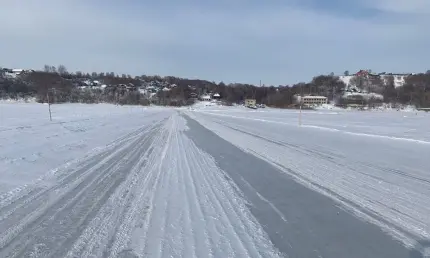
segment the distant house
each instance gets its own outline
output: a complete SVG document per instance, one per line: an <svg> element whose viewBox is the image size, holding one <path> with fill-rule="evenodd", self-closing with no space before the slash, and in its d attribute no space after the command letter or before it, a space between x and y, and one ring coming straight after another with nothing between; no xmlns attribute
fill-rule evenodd
<svg viewBox="0 0 430 258"><path fill-rule="evenodd" d="M316 105L320 105L327 104L327 97L323 96L304 96L302 99L303 106L304 105L312 106Z"/></svg>
<svg viewBox="0 0 430 258"><path fill-rule="evenodd" d="M80 81L81 86L87 86L92 87L99 86L101 85L99 81L93 81L89 79L85 80L81 82Z"/></svg>
<svg viewBox="0 0 430 258"><path fill-rule="evenodd" d="M245 99L245 106L248 107L256 107L256 99Z"/></svg>
<svg viewBox="0 0 430 258"><path fill-rule="evenodd" d="M205 101L210 101L211 100L211 96L209 95L202 95L201 97L200 95L200 100Z"/></svg>
<svg viewBox="0 0 430 258"><path fill-rule="evenodd" d="M12 73L17 74L15 75L19 75L23 73L24 72L26 71L23 69L12 69Z"/></svg>
<svg viewBox="0 0 430 258"><path fill-rule="evenodd" d="M323 96L311 96L311 95L300 97L302 96L296 95L294 96L296 104L302 104L308 106L313 106L327 104L327 97Z"/></svg>
<svg viewBox="0 0 430 258"><path fill-rule="evenodd" d="M354 75L357 76L368 76L369 75L369 71L365 70L361 70L359 71Z"/></svg>
<svg viewBox="0 0 430 258"><path fill-rule="evenodd" d="M15 69L4 68L3 67L2 71L5 76L11 78L16 78L16 77L24 74L25 73L35 72L34 71L34 70Z"/></svg>
<svg viewBox="0 0 430 258"><path fill-rule="evenodd" d="M130 83L127 85L126 86L126 90L129 91L136 91L137 89L137 88L134 84Z"/></svg>
<svg viewBox="0 0 430 258"><path fill-rule="evenodd" d="M213 94L212 98L217 100L221 99L221 97L219 93L214 93L216 94Z"/></svg>

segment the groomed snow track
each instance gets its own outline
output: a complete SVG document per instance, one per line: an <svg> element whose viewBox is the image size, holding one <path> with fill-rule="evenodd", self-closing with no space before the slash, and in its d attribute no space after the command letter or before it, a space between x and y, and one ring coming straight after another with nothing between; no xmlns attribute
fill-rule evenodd
<svg viewBox="0 0 430 258"><path fill-rule="evenodd" d="M428 133L411 129L428 120L422 115L399 118L392 114L370 115L360 114L352 120L349 113L342 114L318 112L304 113L303 125L298 127L295 113L269 109L265 112L234 109L220 111L162 108L140 108L101 106L79 106L84 117L74 121L75 114L66 114L72 106L59 106L54 109L65 116L47 124L38 117L39 111L24 121L17 121L12 114L1 134L0 169L0 257L117 257L124 258L157 257L283 257L294 258L309 257L358 258L367 257L390 258L427 258L430 248L429 197L430 191L429 161L425 154L430 150ZM23 110L34 109L31 105L24 105Z"/></svg>
<svg viewBox="0 0 430 258"><path fill-rule="evenodd" d="M185 134L186 122L176 111L169 118L139 129L114 142L99 152L60 168L55 174L45 177L34 184L22 188L18 191L0 196L0 257L275 257L279 255L262 229L251 214L237 191L211 157L199 150Z"/></svg>

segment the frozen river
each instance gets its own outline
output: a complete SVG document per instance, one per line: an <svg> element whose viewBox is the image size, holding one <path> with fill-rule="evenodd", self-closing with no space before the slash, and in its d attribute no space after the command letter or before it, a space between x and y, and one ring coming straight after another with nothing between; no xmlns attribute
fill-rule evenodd
<svg viewBox="0 0 430 258"><path fill-rule="evenodd" d="M161 108L119 107L108 105L54 105L53 122L46 119L46 106L34 104L0 104L0 257L415 257L424 257L430 236L430 179L428 154L430 149L428 129L430 116L424 113L379 112L303 112L303 125L299 128L296 111L267 110L256 112L238 108L210 108L197 110Z"/></svg>

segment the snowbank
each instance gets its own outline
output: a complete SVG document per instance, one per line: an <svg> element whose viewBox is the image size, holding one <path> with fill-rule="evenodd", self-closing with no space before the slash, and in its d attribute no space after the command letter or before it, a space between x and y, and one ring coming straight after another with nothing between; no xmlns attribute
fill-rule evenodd
<svg viewBox="0 0 430 258"><path fill-rule="evenodd" d="M26 98L10 99L0 99L0 103L30 103L36 103L36 98L32 97L28 97L30 98Z"/></svg>
<svg viewBox="0 0 430 258"><path fill-rule="evenodd" d="M346 93L342 96L345 98L353 97L358 96L362 97L366 100L374 99L383 100L383 96L380 94L375 93L359 92L344 92Z"/></svg>
<svg viewBox="0 0 430 258"><path fill-rule="evenodd" d="M322 104L324 105L317 106L316 105L315 110L345 110L339 107L334 106L336 105L330 104Z"/></svg>

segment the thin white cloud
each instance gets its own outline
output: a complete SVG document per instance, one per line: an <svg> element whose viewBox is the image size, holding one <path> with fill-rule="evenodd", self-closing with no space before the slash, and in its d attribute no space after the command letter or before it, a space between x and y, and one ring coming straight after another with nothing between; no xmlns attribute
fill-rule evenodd
<svg viewBox="0 0 430 258"><path fill-rule="evenodd" d="M60 1L42 0L40 1L33 1L23 4L24 1L10 1L3 3L0 9L0 22L8 26L3 26L9 33L17 35L24 35L34 37L57 37L86 36L90 36L94 39L106 37L110 39L125 36L132 39L142 39L146 33L150 34L152 40L169 40L167 31L155 24L131 18L123 19L110 13L103 12L101 8L95 8L80 1Z"/></svg>
<svg viewBox="0 0 430 258"><path fill-rule="evenodd" d="M367 0L367 5L378 9L382 11L394 13L405 14L430 14L430 0Z"/></svg>
<svg viewBox="0 0 430 258"><path fill-rule="evenodd" d="M366 19L339 17L314 10L287 7L267 6L260 8L207 8L176 5L169 9L149 5L125 16L101 2L96 6L90 1L76 0L56 1L52 0L6 1L0 0L0 23L8 26L2 26L0 37L0 49L8 49L2 56L1 65L21 66L39 68L46 64L65 64L70 70L99 71L111 71L136 74L147 73L156 73L164 75L191 76L195 75L212 80L255 82L266 77L269 83L278 84L306 80L317 73L339 72L367 67L375 69L411 71L422 68L425 63L418 58L425 58L423 43L430 42L430 38L424 31L430 19L425 17L409 17L399 20L397 16L384 14ZM374 0L382 7L385 0ZM411 58L417 59L414 63L409 62ZM124 10L128 9L124 2Z"/></svg>

